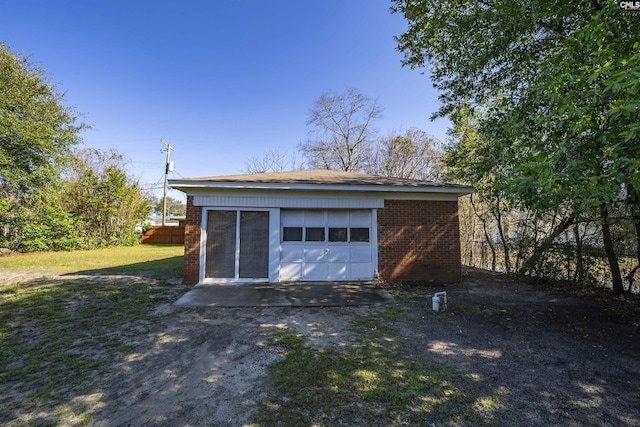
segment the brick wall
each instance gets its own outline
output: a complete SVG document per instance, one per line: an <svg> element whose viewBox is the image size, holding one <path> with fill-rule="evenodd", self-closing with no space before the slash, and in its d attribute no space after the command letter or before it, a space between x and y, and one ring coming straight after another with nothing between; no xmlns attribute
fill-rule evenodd
<svg viewBox="0 0 640 427"><path fill-rule="evenodd" d="M185 244L184 259L184 272L183 283L190 285L197 284L199 280L200 258L200 242L202 214L202 208L198 206L193 206L193 196L188 196L187 201L184 240Z"/></svg>
<svg viewBox="0 0 640 427"><path fill-rule="evenodd" d="M450 281L459 281L461 277L461 265L459 236L458 201L385 200L385 208L378 210L378 260L380 277L388 281L427 281L431 280Z"/></svg>
<svg viewBox="0 0 640 427"><path fill-rule="evenodd" d="M458 214L458 201L385 200L385 207L378 210L378 267L381 278L388 281L459 281L461 277L461 267ZM188 196L184 238L185 243L184 262L184 283L191 285L198 283L200 264L200 243L202 212L202 207L193 205L193 196Z"/></svg>

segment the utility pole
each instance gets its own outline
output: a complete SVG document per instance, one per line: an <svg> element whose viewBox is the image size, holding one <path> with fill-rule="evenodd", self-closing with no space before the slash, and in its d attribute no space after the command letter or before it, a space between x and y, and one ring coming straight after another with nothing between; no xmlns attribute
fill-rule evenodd
<svg viewBox="0 0 640 427"><path fill-rule="evenodd" d="M166 143L163 139L159 140L167 147L160 152L166 152L165 178L164 179L163 202L162 222L162 226L166 226L166 210L168 179L168 174L170 170L170 153L173 148L170 144Z"/></svg>

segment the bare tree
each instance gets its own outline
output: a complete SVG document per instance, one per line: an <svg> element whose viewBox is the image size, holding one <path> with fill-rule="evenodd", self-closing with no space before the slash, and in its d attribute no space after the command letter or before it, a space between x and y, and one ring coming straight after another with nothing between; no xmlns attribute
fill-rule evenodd
<svg viewBox="0 0 640 427"><path fill-rule="evenodd" d="M298 169L296 155L296 153L289 155L288 150L284 150L280 148L271 148L265 151L263 157L252 157L245 162L245 168L243 172L250 173L279 172Z"/></svg>
<svg viewBox="0 0 640 427"><path fill-rule="evenodd" d="M370 158L365 168L366 172L377 175L411 179L420 179L437 181L442 179L443 168L441 159L442 155L442 150L438 141L422 130L416 128L412 128L403 133L395 132L376 143L374 148L370 152Z"/></svg>
<svg viewBox="0 0 640 427"><path fill-rule="evenodd" d="M309 128L307 141L298 146L310 167L346 171L362 171L370 154L371 145L375 136L375 131L373 127L375 120L382 117L382 109L376 101L362 94L354 88L349 88L343 93L335 94L327 93L323 94L314 101L307 124Z"/></svg>
<svg viewBox="0 0 640 427"><path fill-rule="evenodd" d="M66 181L76 182L82 179L82 178L87 171L92 171L99 175L104 174L106 168L113 167L123 170L127 170L127 160L123 154L114 149L102 150L89 147L75 150L69 158L68 165L64 172L63 177ZM130 181L135 182L131 177Z"/></svg>

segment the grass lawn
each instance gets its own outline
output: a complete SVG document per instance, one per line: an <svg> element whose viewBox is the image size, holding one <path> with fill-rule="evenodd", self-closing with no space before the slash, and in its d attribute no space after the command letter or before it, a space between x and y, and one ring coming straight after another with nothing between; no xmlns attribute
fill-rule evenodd
<svg viewBox="0 0 640 427"><path fill-rule="evenodd" d="M74 408L68 404L70 396L77 394L89 395L101 385L96 379L114 357L128 350L138 335L145 333L152 308L160 301L169 300L174 297L175 284L168 284L169 279L180 279L182 268L182 245L140 245L135 247L113 248L100 250L28 254L0 257L0 308L0 418L0 425L12 419L15 413L33 412L33 417L28 424L49 425L51 420L38 418L39 409L49 412L53 406L60 415L58 419L69 419L75 413L84 413L82 405ZM7 283L6 274L17 270L34 270L51 273L51 277L30 279L17 283ZM111 275L103 278L88 274Z"/></svg>
<svg viewBox="0 0 640 427"><path fill-rule="evenodd" d="M149 272L154 273L160 277L164 275L180 276L182 272L182 265L183 245L145 245L126 247L120 247L94 250L61 252L46 252L22 254L0 257L0 275L3 270L38 270L60 274L95 272L102 270L106 274L111 272L136 274L142 272Z"/></svg>

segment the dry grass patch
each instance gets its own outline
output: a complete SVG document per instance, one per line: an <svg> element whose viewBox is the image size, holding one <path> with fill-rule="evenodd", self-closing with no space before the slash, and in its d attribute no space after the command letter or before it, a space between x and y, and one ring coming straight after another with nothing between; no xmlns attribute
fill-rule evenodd
<svg viewBox="0 0 640 427"><path fill-rule="evenodd" d="M34 270L74 273L74 275L38 277L0 287L0 363L0 423L55 424L74 419L81 424L89 421L91 402L77 402L73 405L64 404L74 396L100 394L102 385L101 376L113 359L135 347L136 339L147 331L154 307L160 302L175 298L175 286L168 283L180 276L181 258L175 256L176 248L138 246L133 248L114 248L106 250L18 255L0 258L3 268L19 269L29 266ZM100 275L88 275L89 270Z"/></svg>

